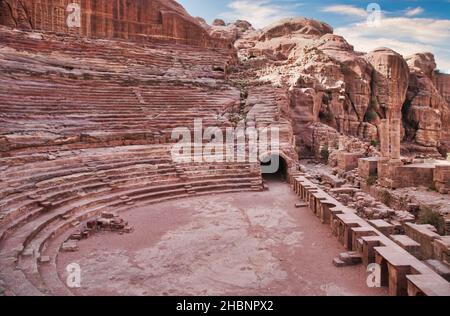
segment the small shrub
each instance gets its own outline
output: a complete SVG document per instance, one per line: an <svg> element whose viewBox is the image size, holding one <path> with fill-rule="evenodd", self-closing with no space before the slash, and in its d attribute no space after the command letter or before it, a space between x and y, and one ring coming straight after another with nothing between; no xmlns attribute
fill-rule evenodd
<svg viewBox="0 0 450 316"><path fill-rule="evenodd" d="M378 177L376 176L369 176L366 180L366 182L368 186L372 186L375 185L378 179Z"/></svg>
<svg viewBox="0 0 450 316"><path fill-rule="evenodd" d="M319 115L319 117L323 122L328 123L332 123L334 119L333 115L331 114L333 113L327 112L320 112Z"/></svg>
<svg viewBox="0 0 450 316"><path fill-rule="evenodd" d="M374 139L372 140L371 141L371 146L376 147L380 146L379 145L379 141Z"/></svg>
<svg viewBox="0 0 450 316"><path fill-rule="evenodd" d="M378 115L375 111L374 109L369 109L369 110L366 114L366 118L365 116L366 121L370 123L375 121L378 117Z"/></svg>
<svg viewBox="0 0 450 316"><path fill-rule="evenodd" d="M435 211L430 208L426 206L422 206L419 215L419 223L422 224L428 224L434 226L437 230L439 234L444 235L445 233L445 223L444 219L440 213Z"/></svg>
<svg viewBox="0 0 450 316"><path fill-rule="evenodd" d="M327 145L323 146L320 153L322 160L326 163L328 163L329 158L330 154L329 149Z"/></svg>
<svg viewBox="0 0 450 316"><path fill-rule="evenodd" d="M387 206L390 206L392 204L393 200L393 198L391 194L388 190L382 190L379 194L379 195L381 202Z"/></svg>

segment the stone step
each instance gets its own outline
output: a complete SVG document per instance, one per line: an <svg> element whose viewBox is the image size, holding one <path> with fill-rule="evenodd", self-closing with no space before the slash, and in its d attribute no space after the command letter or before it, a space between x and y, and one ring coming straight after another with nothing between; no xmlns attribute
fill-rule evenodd
<svg viewBox="0 0 450 316"><path fill-rule="evenodd" d="M338 258L334 258L332 262L335 267L339 267L338 268L347 266L347 264L343 261Z"/></svg>
<svg viewBox="0 0 450 316"><path fill-rule="evenodd" d="M361 263L362 263L362 257L359 253L355 252L345 252L339 254L339 259L347 265L357 265Z"/></svg>

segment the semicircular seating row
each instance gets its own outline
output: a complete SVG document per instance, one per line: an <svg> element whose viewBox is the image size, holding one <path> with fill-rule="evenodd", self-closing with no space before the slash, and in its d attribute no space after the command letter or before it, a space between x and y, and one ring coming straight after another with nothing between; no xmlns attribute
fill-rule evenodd
<svg viewBox="0 0 450 316"><path fill-rule="evenodd" d="M202 118L204 124L224 127L217 118L229 107L240 103L240 90L225 82L224 73L213 70L216 63L225 64L230 57L229 52L171 44L154 44L142 45L120 41L92 40L54 34L40 34L11 30L0 26L0 274L9 295L72 295L62 282L56 268L59 247L74 226L105 211L119 211L172 199L188 197L194 195L251 190L259 190L263 188L259 165L246 162L203 163L175 164L170 154L171 145L167 137L173 127L191 127L195 118ZM50 256L50 263L40 263L45 256Z"/></svg>
<svg viewBox="0 0 450 316"><path fill-rule="evenodd" d="M0 253L1 277L6 283L11 294L21 295L46 294L64 294L60 289L53 293L46 283L46 277L50 278L49 285L57 279L57 271L40 275L39 261L49 242L64 233L74 223L81 222L98 215L103 211L120 210L176 198L183 198L198 194L237 192L245 190L262 190L262 182L259 168L247 163L222 163L175 165L170 158L170 145L145 145L98 149L86 149L59 153L57 157L46 154L23 155L10 158L2 158L2 167L0 191L1 200L0 205ZM54 266L58 249L50 255Z"/></svg>

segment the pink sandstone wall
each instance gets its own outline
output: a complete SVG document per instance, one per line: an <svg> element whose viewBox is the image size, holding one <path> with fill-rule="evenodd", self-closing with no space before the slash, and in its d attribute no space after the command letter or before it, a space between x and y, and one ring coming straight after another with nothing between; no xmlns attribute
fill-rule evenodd
<svg viewBox="0 0 450 316"><path fill-rule="evenodd" d="M438 74L437 76L436 74L434 81L435 81L435 85L438 90L443 97L447 100L448 106L450 109L450 74ZM442 129L442 142L448 146L450 149L450 117L444 117L442 123L443 124Z"/></svg>
<svg viewBox="0 0 450 316"><path fill-rule="evenodd" d="M440 93L447 101L450 105L450 74L440 74L435 76L435 83L436 87Z"/></svg>
<svg viewBox="0 0 450 316"><path fill-rule="evenodd" d="M42 0L0 0L0 24L12 27L62 33L71 33L89 37L102 38L118 38L142 42L152 39L169 40L194 45L209 47L229 47L230 43L223 40L212 39L200 24L186 12L184 8L173 0ZM81 27L75 27L69 28L67 24L68 5L72 3L78 3L81 9Z"/></svg>

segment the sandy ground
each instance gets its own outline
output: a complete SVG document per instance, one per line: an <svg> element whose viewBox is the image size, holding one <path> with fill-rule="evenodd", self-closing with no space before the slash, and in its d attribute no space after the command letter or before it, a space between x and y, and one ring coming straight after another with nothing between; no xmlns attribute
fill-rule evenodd
<svg viewBox="0 0 450 316"><path fill-rule="evenodd" d="M371 289L366 286L367 275L363 266L339 268L332 266L332 259L345 250L332 235L329 227L323 224L306 208L294 208L298 199L286 183L269 182L270 191L217 195L172 201L128 211L120 215L136 229L131 234L101 233L79 243L80 252L59 254L58 269L61 277L65 277L65 267L71 263L78 263L82 270L81 288L73 291L78 295L386 295L385 289Z"/></svg>

